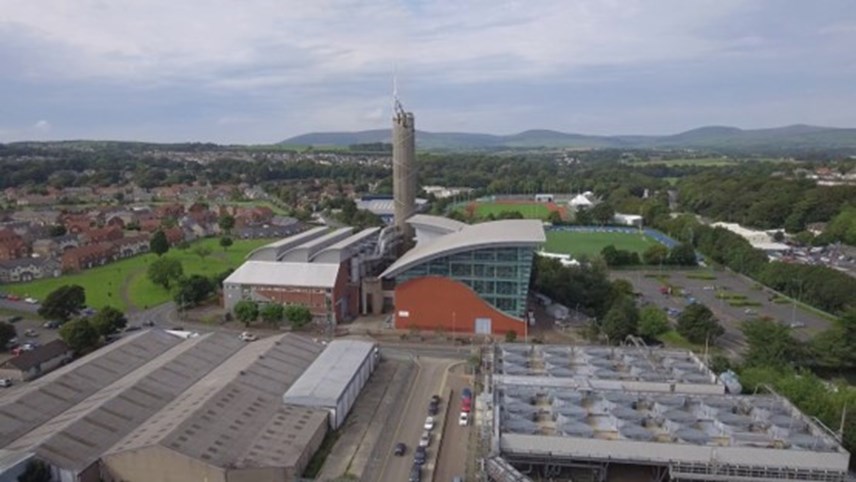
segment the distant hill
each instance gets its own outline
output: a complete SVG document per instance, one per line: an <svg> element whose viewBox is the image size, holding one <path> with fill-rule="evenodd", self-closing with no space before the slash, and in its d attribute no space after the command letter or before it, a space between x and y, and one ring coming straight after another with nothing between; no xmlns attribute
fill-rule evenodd
<svg viewBox="0 0 856 482"><path fill-rule="evenodd" d="M568 133L550 130L531 130L509 135L445 132L417 132L417 146L423 149L482 149L558 147L583 148L699 148L755 150L784 149L827 149L856 148L856 128L834 128L803 125L793 125L784 127L746 130L725 126L707 126L672 135L662 136L629 135L625 136L603 136ZM341 146L377 142L391 142L391 133L389 129L366 130L368 131L312 133L286 139L282 144L325 146Z"/></svg>

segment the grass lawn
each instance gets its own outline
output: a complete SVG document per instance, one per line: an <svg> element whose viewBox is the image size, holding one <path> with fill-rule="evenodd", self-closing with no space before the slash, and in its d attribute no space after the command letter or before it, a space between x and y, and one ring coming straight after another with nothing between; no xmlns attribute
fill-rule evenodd
<svg viewBox="0 0 856 482"><path fill-rule="evenodd" d="M498 216L501 212L513 211L520 212L525 218L532 219L546 219L550 212L546 205L542 203L511 203L489 202L487 203L477 203L475 215L479 218L484 218L491 214Z"/></svg>
<svg viewBox="0 0 856 482"><path fill-rule="evenodd" d="M149 308L170 300L170 292L149 282L146 272L148 265L158 257L150 253L74 274L22 284L3 286L6 291L23 296L32 296L42 301L52 290L67 284L77 284L85 288L87 305L97 308L109 305L124 311ZM191 248L186 250L172 248L164 257L177 257L182 263L185 275L200 274L208 276L240 266L246 254L257 247L267 244L272 240L235 240L233 245L225 253L219 245L219 238L209 238L191 244ZM213 252L203 260L191 250L197 246L207 246Z"/></svg>
<svg viewBox="0 0 856 482"><path fill-rule="evenodd" d="M548 252L578 256L583 255L592 256L599 255L602 249L609 245L614 245L617 249L637 252L641 255L647 248L658 243L652 239L641 234L593 232L547 231L547 241L544 249Z"/></svg>

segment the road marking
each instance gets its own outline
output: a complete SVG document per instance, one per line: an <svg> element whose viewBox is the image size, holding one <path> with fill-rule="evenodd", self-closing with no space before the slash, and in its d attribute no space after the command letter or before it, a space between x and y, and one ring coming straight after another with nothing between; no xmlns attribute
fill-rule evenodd
<svg viewBox="0 0 856 482"><path fill-rule="evenodd" d="M416 385L415 384L422 372L422 366L417 357L411 357L411 358L416 366L416 375L412 380L409 394L407 400L404 405L402 413L395 431L392 443L395 444L401 431L402 424L407 420L407 409L411 403L413 397L416 391L415 389ZM388 467L391 455L391 451L387 451L381 471L379 475L379 480L385 480L384 476Z"/></svg>

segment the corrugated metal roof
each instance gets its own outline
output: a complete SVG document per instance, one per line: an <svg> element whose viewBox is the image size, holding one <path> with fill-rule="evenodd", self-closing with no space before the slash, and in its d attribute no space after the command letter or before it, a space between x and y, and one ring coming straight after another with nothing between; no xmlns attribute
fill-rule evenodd
<svg viewBox="0 0 856 482"><path fill-rule="evenodd" d="M340 397L363 362L373 351L376 343L360 340L333 340L324 351L282 397L283 402L306 406L325 407L335 407Z"/></svg>
<svg viewBox="0 0 856 482"><path fill-rule="evenodd" d="M327 247L349 237L355 228L349 227L343 227L319 237L306 242L280 254L278 260L286 262L310 262L313 255Z"/></svg>
<svg viewBox="0 0 856 482"><path fill-rule="evenodd" d="M340 262L346 257L348 251L357 245L360 245L366 241L371 239L373 235L376 239L381 228L377 227L374 227L365 229L322 250L313 256L312 262L331 262L333 263Z"/></svg>
<svg viewBox="0 0 856 482"><path fill-rule="evenodd" d="M251 260L259 260L274 261L283 252L311 240L321 236L328 231L328 228L323 226L313 228L301 233L281 239L255 249L248 254L244 259Z"/></svg>
<svg viewBox="0 0 856 482"><path fill-rule="evenodd" d="M491 247L508 247L529 246L534 247L547 241L542 222L538 220L500 220L471 225L459 231L448 234L428 243L420 244L406 253L382 273L381 277L392 277L412 267L439 257L448 256L456 253Z"/></svg>
<svg viewBox="0 0 856 482"><path fill-rule="evenodd" d="M108 464L111 456L121 457L122 453L159 445L215 466L228 467L293 466L305 450L305 446L316 431L327 424L327 411L283 405L281 396L317 357L324 347L306 337L287 334L263 339L249 344L170 403L154 417L118 442L104 456Z"/></svg>
<svg viewBox="0 0 856 482"><path fill-rule="evenodd" d="M271 261L247 261L237 269L225 280L223 284L236 284L280 286L314 287L331 288L335 285L339 269L339 264L325 263L281 262Z"/></svg>

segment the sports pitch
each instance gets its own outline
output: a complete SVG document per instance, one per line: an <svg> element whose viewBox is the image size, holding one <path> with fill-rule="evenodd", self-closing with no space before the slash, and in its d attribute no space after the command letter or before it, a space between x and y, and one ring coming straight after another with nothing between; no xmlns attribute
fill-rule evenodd
<svg viewBox="0 0 856 482"><path fill-rule="evenodd" d="M534 202L479 202L475 204L475 210L474 214L476 218L483 219L487 218L491 214L497 218L502 212L520 212L524 218L531 219L546 219L551 211L546 204ZM460 210L466 214L469 208L465 206Z"/></svg>
<svg viewBox="0 0 856 482"><path fill-rule="evenodd" d="M548 252L578 256L585 255L590 257L598 255L605 246L612 245L617 249L637 252L641 255L647 248L658 243L654 240L640 233L612 232L548 231L546 235L547 239L544 250Z"/></svg>

